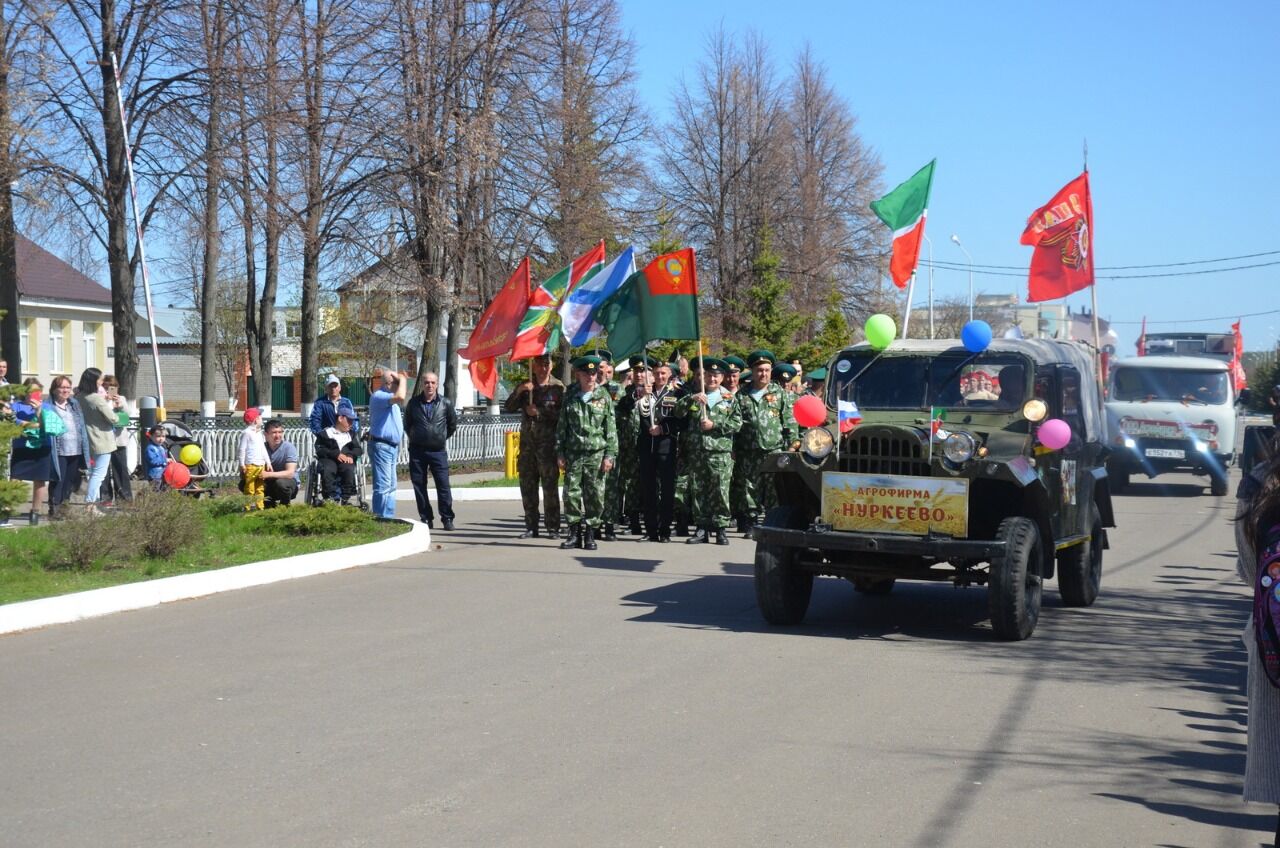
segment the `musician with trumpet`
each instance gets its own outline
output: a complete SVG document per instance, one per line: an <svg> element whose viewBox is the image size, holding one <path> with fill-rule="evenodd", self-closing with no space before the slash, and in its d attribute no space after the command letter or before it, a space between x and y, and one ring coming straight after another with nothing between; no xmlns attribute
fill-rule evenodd
<svg viewBox="0 0 1280 848"><path fill-rule="evenodd" d="M733 398L723 392L721 386L727 367L723 360L711 357L702 357L702 390L685 396L678 404L676 413L685 419L690 438L689 443L688 469L695 488L692 516L696 531L686 540L686 544L709 543L713 534L717 545L728 545L726 530L731 519L729 491L733 467L733 438L742 425L741 413Z"/></svg>

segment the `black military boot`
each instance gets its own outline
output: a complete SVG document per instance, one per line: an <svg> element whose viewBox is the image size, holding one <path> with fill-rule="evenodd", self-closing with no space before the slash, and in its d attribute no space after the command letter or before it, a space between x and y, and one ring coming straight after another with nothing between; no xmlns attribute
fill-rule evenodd
<svg viewBox="0 0 1280 848"><path fill-rule="evenodd" d="M582 539L582 543L581 547L586 550L596 550L598 546L595 540L594 528L589 525L584 525Z"/></svg>
<svg viewBox="0 0 1280 848"><path fill-rule="evenodd" d="M693 533L693 535L686 539L686 544L693 544L706 543L709 541L706 529L702 528L696 528Z"/></svg>
<svg viewBox="0 0 1280 848"><path fill-rule="evenodd" d="M618 537L617 537L614 524L610 523L606 523L604 526L604 532L601 538L603 541L612 542L618 541Z"/></svg>
<svg viewBox="0 0 1280 848"><path fill-rule="evenodd" d="M727 546L729 542L727 537L725 528L716 528L715 533L715 544L723 546Z"/></svg>
<svg viewBox="0 0 1280 848"><path fill-rule="evenodd" d="M567 531L565 540L558 546L562 549L570 549L579 547L581 540L581 525L577 524L571 524Z"/></svg>
<svg viewBox="0 0 1280 848"><path fill-rule="evenodd" d="M746 533L749 531L751 522L749 514L743 513L736 516L736 532L742 533Z"/></svg>
<svg viewBox="0 0 1280 848"><path fill-rule="evenodd" d="M632 513L630 516L630 526L629 531L631 535L640 536L644 535L644 531L642 527L640 513Z"/></svg>

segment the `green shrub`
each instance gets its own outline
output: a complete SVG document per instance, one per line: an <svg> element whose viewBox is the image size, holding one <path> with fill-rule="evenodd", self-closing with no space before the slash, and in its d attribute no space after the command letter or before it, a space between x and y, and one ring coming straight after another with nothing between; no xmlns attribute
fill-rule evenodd
<svg viewBox="0 0 1280 848"><path fill-rule="evenodd" d="M247 506L254 500L237 491L233 490L227 493L203 499L202 504L207 514L212 518L218 518L233 514L244 513Z"/></svg>
<svg viewBox="0 0 1280 848"><path fill-rule="evenodd" d="M353 507L328 504L318 507L297 504L253 513L248 519L264 532L298 536L329 535L346 533L367 527L373 523L373 519L367 514Z"/></svg>
<svg viewBox="0 0 1280 848"><path fill-rule="evenodd" d="M162 558L171 556L181 548L198 543L203 539L207 520L206 510L193 498L174 491L143 491L116 517L118 549L131 554Z"/></svg>
<svg viewBox="0 0 1280 848"><path fill-rule="evenodd" d="M48 530L54 545L47 564L53 568L67 568L77 570L88 570L101 562L106 564L120 549L119 516L94 517L79 509L70 509L62 513L65 517L51 524Z"/></svg>

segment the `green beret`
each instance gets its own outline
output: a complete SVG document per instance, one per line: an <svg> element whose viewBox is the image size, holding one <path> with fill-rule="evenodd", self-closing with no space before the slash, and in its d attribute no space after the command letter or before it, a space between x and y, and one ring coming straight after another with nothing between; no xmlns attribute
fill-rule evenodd
<svg viewBox="0 0 1280 848"><path fill-rule="evenodd" d="M750 367L754 368L759 362L766 361L772 365L776 365L776 359L772 352L761 349L750 352L747 357L747 363Z"/></svg>
<svg viewBox="0 0 1280 848"><path fill-rule="evenodd" d="M740 372L747 368L747 364L742 358L735 355L729 355L722 358L730 372Z"/></svg>
<svg viewBox="0 0 1280 848"><path fill-rule="evenodd" d="M825 366L813 369L809 373L809 378L814 381L825 381L827 377L827 369Z"/></svg>
<svg viewBox="0 0 1280 848"><path fill-rule="evenodd" d="M773 375L777 381L783 383L788 382L796 376L797 370L794 366L785 363L776 366L773 370Z"/></svg>
<svg viewBox="0 0 1280 848"><path fill-rule="evenodd" d="M728 372L728 367L725 361L721 359L713 357L702 357L703 369L706 373L713 374L724 374Z"/></svg>
<svg viewBox="0 0 1280 848"><path fill-rule="evenodd" d="M657 367L659 363L655 357L648 355L634 355L629 358L629 365L631 369L644 368L652 369Z"/></svg>
<svg viewBox="0 0 1280 848"><path fill-rule="evenodd" d="M572 365L575 370L587 372L593 374L597 372L601 363L601 358L596 355L584 355L573 360Z"/></svg>

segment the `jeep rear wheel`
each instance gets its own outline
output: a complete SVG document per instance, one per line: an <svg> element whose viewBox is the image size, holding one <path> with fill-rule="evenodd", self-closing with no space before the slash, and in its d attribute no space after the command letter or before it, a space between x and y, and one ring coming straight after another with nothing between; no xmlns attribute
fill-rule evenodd
<svg viewBox="0 0 1280 848"><path fill-rule="evenodd" d="M812 593L813 574L802 571L796 566L798 548L777 545L757 541L754 565L754 578L757 601L762 615L772 625L792 625L800 623L805 617ZM767 526L801 530L808 524L804 513L796 507L775 507L769 511L763 523Z"/></svg>
<svg viewBox="0 0 1280 848"><path fill-rule="evenodd" d="M1093 502L1090 512L1089 538L1084 542L1066 549L1058 556L1058 587L1064 606L1073 607L1085 607L1093 604L1099 593L1105 537L1098 506Z"/></svg>
<svg viewBox="0 0 1280 848"><path fill-rule="evenodd" d="M1002 520L997 531L996 539L1005 543L1005 551L990 562L988 600L991 622L994 631L999 638L1011 641L1023 640L1031 635L1037 623L1042 599L1041 558L1041 542L1036 524L1028 518L1012 517Z"/></svg>
<svg viewBox="0 0 1280 848"><path fill-rule="evenodd" d="M1212 496L1217 497L1222 497L1227 495L1229 491L1229 480L1225 471L1222 473L1210 472L1210 491Z"/></svg>

